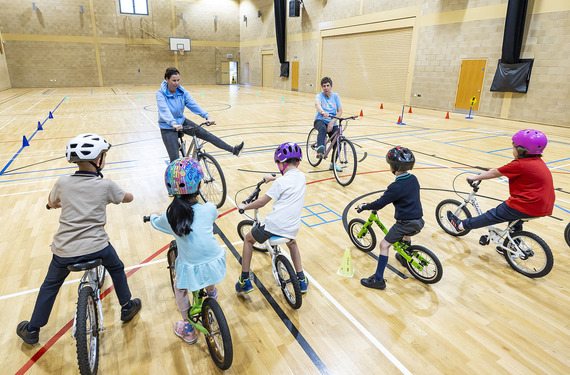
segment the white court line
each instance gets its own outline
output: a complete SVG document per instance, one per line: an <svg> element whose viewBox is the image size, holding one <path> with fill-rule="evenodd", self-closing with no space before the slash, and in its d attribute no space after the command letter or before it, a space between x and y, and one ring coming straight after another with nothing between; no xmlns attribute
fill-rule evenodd
<svg viewBox="0 0 570 375"><path fill-rule="evenodd" d="M124 97L133 104L134 107L137 108L136 104L127 96L129 95L125 95Z"/></svg>
<svg viewBox="0 0 570 375"><path fill-rule="evenodd" d="M14 118L7 123L1 127L0 128L1 129L2 129L8 125L9 124L17 118Z"/></svg>
<svg viewBox="0 0 570 375"><path fill-rule="evenodd" d="M34 107L40 103L47 98L45 97L43 98L42 99L38 101L27 109L24 111L27 112Z"/></svg>
<svg viewBox="0 0 570 375"><path fill-rule="evenodd" d="M158 121L153 121L147 116L145 112L141 112L145 118L147 118L148 121L156 127L160 129L159 124L158 126Z"/></svg>
<svg viewBox="0 0 570 375"><path fill-rule="evenodd" d="M309 278L310 282L356 327L375 347L379 350L403 373L409 375L413 375L398 359L375 338L355 317L351 314L323 287L305 270L304 271L305 275ZM235 205L235 202L231 198L227 197L230 202Z"/></svg>
<svg viewBox="0 0 570 375"><path fill-rule="evenodd" d="M144 267L161 263L168 261L166 258L161 259L145 263L128 267L125 267L125 271L127 271ZM0 296L0 301L36 292L40 290L40 288L33 289L2 296ZM74 283L78 283L81 279L75 279L69 280L64 282L63 285L66 285ZM232 246L243 242L240 241L232 243ZM219 246L223 247L227 247L225 244Z"/></svg>

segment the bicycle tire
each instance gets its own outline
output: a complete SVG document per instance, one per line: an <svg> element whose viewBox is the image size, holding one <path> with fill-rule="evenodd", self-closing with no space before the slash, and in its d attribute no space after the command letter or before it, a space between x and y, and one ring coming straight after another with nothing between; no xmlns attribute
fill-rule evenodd
<svg viewBox="0 0 570 375"><path fill-rule="evenodd" d="M566 243L569 247L570 245L570 223L568 223L568 224L564 230L564 238L566 241Z"/></svg>
<svg viewBox="0 0 570 375"><path fill-rule="evenodd" d="M545 276L552 270L554 262L552 251L544 240L537 235L533 233L525 231L520 231L510 234L513 241L519 241L519 247L523 246L522 250L525 254L525 258L520 257L516 254L512 254L508 251L504 251L504 255L507 262L514 270L530 278L537 278ZM504 241L503 246L508 248L512 248L510 240L507 236Z"/></svg>
<svg viewBox="0 0 570 375"><path fill-rule="evenodd" d="M307 159L310 165L314 167L318 166L321 163L322 159L317 157L317 142L318 130L314 128L310 132L307 139L306 148L306 153Z"/></svg>
<svg viewBox="0 0 570 375"><path fill-rule="evenodd" d="M471 230L467 229L460 232L456 232L447 218L447 210L452 212L460 219L462 220L473 217L466 206L462 206L460 211L459 207L462 203L456 200L452 199L447 199L440 202L437 206L435 212L436 220L440 227L447 233L451 235L456 237L463 236L467 235Z"/></svg>
<svg viewBox="0 0 570 375"><path fill-rule="evenodd" d="M287 257L281 254L276 257L274 265L277 271L280 285L282 291L288 304L294 309L299 309L302 304L302 295L298 278L294 269Z"/></svg>
<svg viewBox="0 0 570 375"><path fill-rule="evenodd" d="M171 287L174 294L175 280L176 280L175 261L177 257L178 253L177 248L177 244L175 240L173 240L170 244L169 249L167 253L167 260L170 279Z"/></svg>
<svg viewBox="0 0 570 375"><path fill-rule="evenodd" d="M333 170L335 178L341 186L347 186L352 183L356 175L358 161L355 148L351 141L343 137L340 141L333 157ZM343 171L337 171L337 166L341 167Z"/></svg>
<svg viewBox="0 0 570 375"><path fill-rule="evenodd" d="M238 223L237 230L239 235L243 242L244 240L245 242L245 236L250 232L253 227L254 221L252 220L242 220L242 221ZM259 252L268 252L268 250L264 245L257 242L253 245L253 249Z"/></svg>
<svg viewBox="0 0 570 375"><path fill-rule="evenodd" d="M367 221L359 218L355 218L350 221L348 225L348 233L351 240L356 247L360 250L364 252L369 252L373 250L376 246L377 241L376 236L370 225L366 230L366 234L365 232L360 239L358 235Z"/></svg>
<svg viewBox="0 0 570 375"><path fill-rule="evenodd" d="M413 260L423 266L423 270L419 270L413 263L407 261L406 266L408 270L415 278L424 283L429 284L434 284L441 280L443 273L443 268L438 258L431 250L419 245L411 245L405 250L408 255L411 255ZM422 260L417 256L419 255L425 260Z"/></svg>
<svg viewBox="0 0 570 375"><path fill-rule="evenodd" d="M104 266L100 265L102 266L97 267L97 274L98 280L97 278L98 288L100 289L104 288L103 287L106 275L106 271Z"/></svg>
<svg viewBox="0 0 570 375"><path fill-rule="evenodd" d="M213 361L220 369L225 370L229 369L233 361L233 346L229 327L222 309L217 301L212 298L206 298L203 303L202 308L202 319L203 325L209 333L205 337L208 348Z"/></svg>
<svg viewBox="0 0 570 375"><path fill-rule="evenodd" d="M85 286L80 289L77 303L76 322L76 347L79 370L81 375L93 375L97 374L99 357L99 342L98 315L97 306L93 289L89 286Z"/></svg>
<svg viewBox="0 0 570 375"><path fill-rule="evenodd" d="M225 202L227 193L227 187L225 178L222 169L217 161L210 155L207 153L203 152L198 155L198 160L202 168L204 175L200 190L200 195L204 201L213 203L217 208L221 208Z"/></svg>

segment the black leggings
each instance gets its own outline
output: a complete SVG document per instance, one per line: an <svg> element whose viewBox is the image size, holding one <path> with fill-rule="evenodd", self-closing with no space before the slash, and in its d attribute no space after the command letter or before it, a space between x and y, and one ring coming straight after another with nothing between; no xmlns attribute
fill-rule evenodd
<svg viewBox="0 0 570 375"><path fill-rule="evenodd" d="M186 118L183 124L184 128L184 133L191 136L195 133L196 137L210 143L219 148L227 151L233 153L234 148L222 140L201 127L200 127L195 123L187 119ZM179 158L178 132L172 129L161 129L161 135L166 148L171 162Z"/></svg>

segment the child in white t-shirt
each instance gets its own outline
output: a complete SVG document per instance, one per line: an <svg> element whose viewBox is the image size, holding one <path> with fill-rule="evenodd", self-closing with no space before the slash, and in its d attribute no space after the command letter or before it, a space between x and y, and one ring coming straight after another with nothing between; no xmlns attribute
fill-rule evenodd
<svg viewBox="0 0 570 375"><path fill-rule="evenodd" d="M300 284L302 293L306 293L308 288L308 280L304 274L299 250L295 238L300 227L306 188L305 175L297 168L302 158L302 151L298 145L290 141L279 146L275 152L274 159L283 177L277 179L269 173L264 178L266 182L275 181L264 196L248 204L239 203L238 208L245 210L264 207L271 199L275 200L272 212L267 215L263 225L254 226L244 239L242 259L242 272L236 284L236 291L248 293L254 289L249 276L253 247L255 243L263 243L274 235L291 239L287 244Z"/></svg>

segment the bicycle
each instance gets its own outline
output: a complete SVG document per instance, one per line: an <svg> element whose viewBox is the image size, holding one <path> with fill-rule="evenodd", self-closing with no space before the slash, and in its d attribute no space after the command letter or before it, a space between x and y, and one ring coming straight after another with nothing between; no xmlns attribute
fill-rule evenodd
<svg viewBox="0 0 570 375"><path fill-rule="evenodd" d="M492 242L497 245L497 249L502 252L508 264L516 271L528 277L533 278L543 277L551 271L554 262L551 250L546 242L536 234L526 231L514 231L513 227L518 223L528 222L531 218L515 220L509 223L506 229L502 229L494 225L487 226L488 234L480 236L479 245L487 245ZM450 211L461 220L473 217L467 207L468 202L474 207L478 215L483 214L476 197L481 180L477 181L467 180L472 189L466 198L461 197L455 188L455 181L462 173L455 177L453 184L454 191L464 202L460 202L454 199L447 199L440 202L436 208L436 219L441 228L448 234L458 237L467 235L471 230L467 229L457 233L447 218L446 211Z"/></svg>
<svg viewBox="0 0 570 375"><path fill-rule="evenodd" d="M564 237L567 244L570 248L570 222L566 227L564 233Z"/></svg>
<svg viewBox="0 0 570 375"><path fill-rule="evenodd" d="M233 360L233 347L230 330L225 316L221 307L216 299L209 297L204 288L196 291L192 291L192 304L188 312L187 320L197 330L204 334L210 355L216 366L223 370L227 370L231 367ZM173 293L176 279L175 262L178 255L177 243L174 239L170 244L167 254L167 260L171 286ZM150 216L143 216L143 222L150 222Z"/></svg>
<svg viewBox="0 0 570 375"><path fill-rule="evenodd" d="M293 240L285 237L273 236L262 244L255 244L254 249L258 251L269 252L272 258L272 272L277 285L282 291L288 304L294 309L299 309L302 304L302 294L299 281L294 268L280 245L284 244ZM258 209L254 209L253 218L246 214L244 210L239 209L240 214L245 214L249 219L239 222L237 228L240 239L245 240L245 236L250 232L254 225L261 223L261 218ZM261 190L261 185L265 183L265 178L257 184L255 189L247 199L243 201L244 205L250 203L257 199Z"/></svg>
<svg viewBox="0 0 570 375"><path fill-rule="evenodd" d="M318 166L324 158L325 160L330 152L333 151L332 160L333 170L335 178L341 186L347 186L353 182L356 174L358 161L355 148L353 143L343 135L343 131L348 127L348 120L354 120L359 116L353 116L342 118L331 116L329 117L338 120L338 130L330 137L325 141L325 153L319 158L317 154L317 144L318 130L314 128L309 132L306 145L306 153L309 164L314 167ZM337 170L337 165L340 166L340 171ZM344 126L342 123L344 120Z"/></svg>
<svg viewBox="0 0 570 375"><path fill-rule="evenodd" d="M84 272L78 287L78 297L76 310L73 323L72 338L76 340L76 350L79 370L82 375L95 375L98 370L99 354L100 350L99 333L105 330L103 326L103 317L101 299L101 289L104 284L106 272L100 258L89 261L67 265L67 269L72 272ZM48 210L53 209L47 204L45 205Z"/></svg>
<svg viewBox="0 0 570 375"><path fill-rule="evenodd" d="M443 268L440 261L434 253L425 247L418 245L408 245L402 242L397 242L392 245L394 249L403 259L398 259L402 265L406 267L413 276L420 281L427 284L437 283L443 277ZM368 220L357 218L351 220L348 225L348 233L351 240L356 247L362 251L369 252L375 248L377 243L376 235L372 229L372 224L376 223L385 234L389 233L387 229L380 220L376 210L372 210ZM356 207L357 212L363 212Z"/></svg>
<svg viewBox="0 0 570 375"><path fill-rule="evenodd" d="M199 142L195 134L196 127L184 126L183 129L190 130L192 134L192 139L187 149L184 137L184 131L178 131L178 142L180 154L184 157L189 157L189 155L200 163L204 174L200 191L200 195L204 201L208 201L214 203L218 209L225 203L227 192L227 188L225 178L221 167L214 157L207 153L203 148L206 141ZM199 128L205 125L209 126L210 122L205 122L196 126Z"/></svg>

